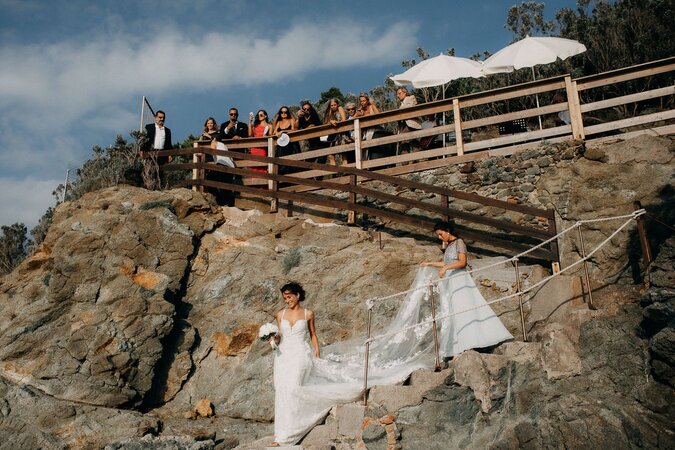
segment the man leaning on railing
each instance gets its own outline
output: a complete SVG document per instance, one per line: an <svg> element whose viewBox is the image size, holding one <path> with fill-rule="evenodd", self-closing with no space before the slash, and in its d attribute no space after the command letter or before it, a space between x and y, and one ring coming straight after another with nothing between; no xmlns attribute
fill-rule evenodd
<svg viewBox="0 0 675 450"><path fill-rule="evenodd" d="M159 110L155 114L155 123L146 125L146 139L141 148L141 156L145 157L144 151L145 152L152 150L164 150L172 148L171 137L171 130L164 125L165 121L166 115L163 111ZM161 165L171 161L171 157L162 156L157 158L158 165Z"/></svg>

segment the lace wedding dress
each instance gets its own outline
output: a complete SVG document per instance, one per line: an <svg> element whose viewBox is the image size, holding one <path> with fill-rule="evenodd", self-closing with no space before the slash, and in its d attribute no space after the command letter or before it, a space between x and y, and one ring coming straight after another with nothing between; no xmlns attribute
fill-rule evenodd
<svg viewBox="0 0 675 450"><path fill-rule="evenodd" d="M280 327L281 340L274 361L275 411L275 441L281 444L295 444L315 425L321 422L333 405L354 401L360 397L363 388L365 341L363 337L326 346L322 350L322 359L315 358L309 343L309 332L306 317L291 324L285 317L283 312ZM368 386L402 383L413 371L421 368L433 368L435 361L429 296L431 283L439 280L437 268L422 267L418 271L412 286L393 321L385 329L374 332L369 351ZM438 321L439 351L441 357L453 356L467 349L490 346L513 337L485 301L466 268L451 271L437 284L438 302L437 317L456 312L460 313ZM457 259L458 250L467 252L456 239L445 251L444 260L447 264ZM398 331L408 327L403 333Z"/></svg>

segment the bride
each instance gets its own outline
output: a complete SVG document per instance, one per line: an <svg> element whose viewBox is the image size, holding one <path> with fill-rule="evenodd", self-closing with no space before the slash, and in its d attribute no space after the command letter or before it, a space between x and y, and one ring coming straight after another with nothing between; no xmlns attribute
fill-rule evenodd
<svg viewBox="0 0 675 450"><path fill-rule="evenodd" d="M422 263L411 287L396 316L380 334L371 339L368 351L368 386L402 383L416 369L434 367L434 343L429 299L431 285L438 287L440 305L438 335L440 357L449 358L471 348L487 347L513 338L483 298L466 268L466 245L458 237L452 223L442 222L435 226L434 231L443 244L444 256L442 261ZM358 400L362 392L363 385L365 342L362 337L325 346L322 359L317 337L315 313L300 306L306 293L300 284L292 282L280 287L286 308L276 314L279 335L269 341L278 345L274 361L275 415L273 446L297 443L315 425L321 422L334 405Z"/></svg>

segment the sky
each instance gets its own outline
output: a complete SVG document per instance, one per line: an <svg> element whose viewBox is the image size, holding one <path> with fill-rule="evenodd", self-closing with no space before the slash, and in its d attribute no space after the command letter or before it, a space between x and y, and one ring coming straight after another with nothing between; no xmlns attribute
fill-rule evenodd
<svg viewBox="0 0 675 450"><path fill-rule="evenodd" d="M93 145L110 146L118 133L128 138L128 132L139 128L141 98L145 95L155 110L163 109L175 143L200 132L206 117L213 116L219 122L226 120L228 107L238 107L242 116L262 108L273 114L282 105L295 105L302 99L318 100L320 93L335 85L345 93L367 91L383 83L387 76L403 72L401 61L416 58L415 48L422 47L432 56L454 48L458 57L489 51L493 53L512 42L513 36L505 28L507 9L521 0L368 0L359 2L312 0L243 1L237 0L0 0L0 181L0 226L23 221L30 229L55 200L51 192L64 181L67 169L76 169L90 157ZM561 7L575 7L575 0L547 0L545 9L548 19Z"/></svg>

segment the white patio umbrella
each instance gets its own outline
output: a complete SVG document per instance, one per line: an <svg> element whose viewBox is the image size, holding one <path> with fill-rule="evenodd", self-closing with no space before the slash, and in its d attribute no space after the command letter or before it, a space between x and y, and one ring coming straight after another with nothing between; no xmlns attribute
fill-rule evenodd
<svg viewBox="0 0 675 450"><path fill-rule="evenodd" d="M402 73L389 78L398 86L409 84L416 88L424 88L444 85L453 80L466 77L477 78L485 76L482 70L482 63L469 59L441 54L435 57L424 60ZM445 147L445 133L443 133L443 144ZM445 125L445 114L443 114L443 125ZM445 99L444 90L443 88L443 99Z"/></svg>
<svg viewBox="0 0 675 450"><path fill-rule="evenodd" d="M503 72L509 72L526 67L531 67L533 79L536 80L534 65L554 63L558 58L562 60L586 51L586 46L577 41L558 37L527 37L502 49L483 62L483 73L488 74ZM542 130L541 118L539 116L539 125ZM539 107L538 94L536 98L537 107Z"/></svg>

